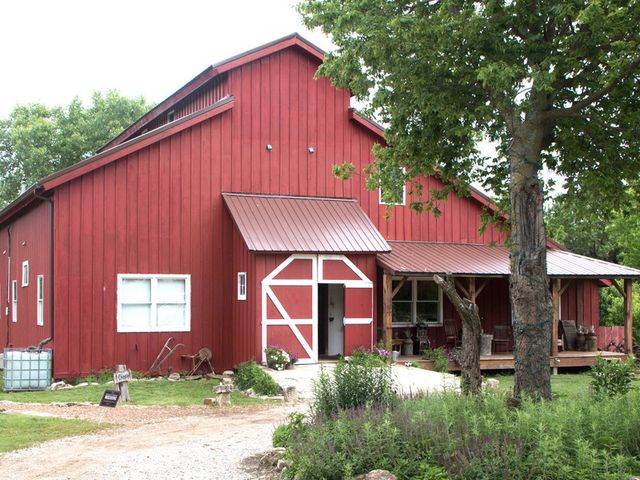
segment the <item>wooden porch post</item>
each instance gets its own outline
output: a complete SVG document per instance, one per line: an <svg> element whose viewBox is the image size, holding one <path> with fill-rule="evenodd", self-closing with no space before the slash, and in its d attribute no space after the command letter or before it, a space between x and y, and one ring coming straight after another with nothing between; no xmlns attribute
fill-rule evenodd
<svg viewBox="0 0 640 480"><path fill-rule="evenodd" d="M475 304L476 302L477 295L476 290L476 278L474 277L470 277L469 280L469 290L470 298L471 302Z"/></svg>
<svg viewBox="0 0 640 480"><path fill-rule="evenodd" d="M552 356L557 358L558 352L558 341L557 343L558 335L559 314L558 310L561 280L559 279L553 279L552 284L553 315L552 332L552 343L551 348Z"/></svg>
<svg viewBox="0 0 640 480"><path fill-rule="evenodd" d="M625 350L627 354L632 353L633 343L633 332L632 328L633 326L632 303L632 280L628 279L624 279L624 321L625 343Z"/></svg>
<svg viewBox="0 0 640 480"><path fill-rule="evenodd" d="M393 335L392 324L392 275L384 271L383 276L383 342L386 348L390 349Z"/></svg>

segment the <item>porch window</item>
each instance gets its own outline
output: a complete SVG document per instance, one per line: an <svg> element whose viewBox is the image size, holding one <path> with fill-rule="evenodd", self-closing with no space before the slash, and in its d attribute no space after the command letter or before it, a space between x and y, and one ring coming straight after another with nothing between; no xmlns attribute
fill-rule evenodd
<svg viewBox="0 0 640 480"><path fill-rule="evenodd" d="M190 275L154 275L120 274L118 278L118 313L117 332L163 332L190 331Z"/></svg>
<svg viewBox="0 0 640 480"><path fill-rule="evenodd" d="M417 324L442 325L442 294L441 290L432 280L428 279L411 278L406 280L394 297L392 302L393 322L394 325L412 325ZM392 289L395 290L402 282L402 278L397 278L392 280Z"/></svg>

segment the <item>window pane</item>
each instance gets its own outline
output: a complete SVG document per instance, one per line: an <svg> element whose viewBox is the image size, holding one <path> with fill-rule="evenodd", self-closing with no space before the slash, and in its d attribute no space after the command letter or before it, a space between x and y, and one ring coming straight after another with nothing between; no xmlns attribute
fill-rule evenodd
<svg viewBox="0 0 640 480"><path fill-rule="evenodd" d="M395 323L412 323L412 302L393 302L392 307L392 321Z"/></svg>
<svg viewBox="0 0 640 480"><path fill-rule="evenodd" d="M417 281L417 301L424 300L439 301L439 294L438 287L436 283L432 281Z"/></svg>
<svg viewBox="0 0 640 480"><path fill-rule="evenodd" d="M138 329L147 330L150 324L150 317L151 307L148 305L122 305L122 310L120 322L120 327L127 329L135 328Z"/></svg>
<svg viewBox="0 0 640 480"><path fill-rule="evenodd" d="M181 279L158 279L157 288L157 302L185 302L185 280Z"/></svg>
<svg viewBox="0 0 640 480"><path fill-rule="evenodd" d="M393 301L412 301L412 284L411 280L407 280L402 287L393 298ZM392 280L392 291L396 289L396 287L400 284L401 280Z"/></svg>
<svg viewBox="0 0 640 480"><path fill-rule="evenodd" d="M183 328L185 325L185 305L165 305L159 304L157 310L157 326L160 328Z"/></svg>
<svg viewBox="0 0 640 480"><path fill-rule="evenodd" d="M439 304L438 302L417 302L416 307L416 319L417 323L435 323L439 322L438 314Z"/></svg>
<svg viewBox="0 0 640 480"><path fill-rule="evenodd" d="M120 299L121 303L147 303L151 301L151 281L148 279L123 279L122 284L122 290L120 293Z"/></svg>

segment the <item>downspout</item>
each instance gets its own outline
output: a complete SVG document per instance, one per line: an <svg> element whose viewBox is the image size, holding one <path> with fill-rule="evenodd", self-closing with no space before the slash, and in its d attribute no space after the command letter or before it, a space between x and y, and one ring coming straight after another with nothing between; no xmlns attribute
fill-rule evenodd
<svg viewBox="0 0 640 480"><path fill-rule="evenodd" d="M43 190L42 186L38 186L34 191L34 197L43 201L49 202L49 221L50 225L49 238L49 279L48 283L49 287L49 311L50 331L49 336L41 341L38 345L39 351L45 345L53 341L54 337L54 284L53 280L54 276L54 253L53 249L54 245L54 213L53 200L51 196L43 196L41 193Z"/></svg>

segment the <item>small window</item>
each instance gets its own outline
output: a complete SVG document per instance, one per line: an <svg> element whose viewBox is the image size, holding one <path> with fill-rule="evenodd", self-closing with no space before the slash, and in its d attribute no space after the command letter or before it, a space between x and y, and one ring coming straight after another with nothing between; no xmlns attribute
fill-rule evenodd
<svg viewBox="0 0 640 480"><path fill-rule="evenodd" d="M237 293L237 299L240 300L246 300L246 272L238 272Z"/></svg>
<svg viewBox="0 0 640 480"><path fill-rule="evenodd" d="M29 284L29 262L25 260L22 264L22 287L27 287Z"/></svg>
<svg viewBox="0 0 640 480"><path fill-rule="evenodd" d="M37 326L44 326L44 275L38 275L37 278Z"/></svg>
<svg viewBox="0 0 640 480"><path fill-rule="evenodd" d="M406 182L404 182L402 186L402 192L388 192L381 188L379 190L379 203L382 205L395 205L404 206L406 202ZM400 181L400 177L404 178L403 177L406 172L406 168L402 167L400 172L395 173L393 176L398 178L398 181Z"/></svg>
<svg viewBox="0 0 640 480"><path fill-rule="evenodd" d="M168 112L167 117L167 122L169 123L175 121L175 110L172 110Z"/></svg>
<svg viewBox="0 0 640 480"><path fill-rule="evenodd" d="M12 322L15 322L14 323L18 321L17 309L18 305L18 287L17 280L13 280L12 283Z"/></svg>
<svg viewBox="0 0 640 480"><path fill-rule="evenodd" d="M120 274L118 278L118 315L117 332L157 332L190 331L190 275L154 275Z"/></svg>

